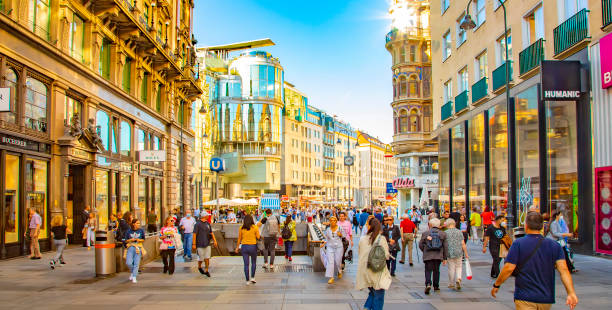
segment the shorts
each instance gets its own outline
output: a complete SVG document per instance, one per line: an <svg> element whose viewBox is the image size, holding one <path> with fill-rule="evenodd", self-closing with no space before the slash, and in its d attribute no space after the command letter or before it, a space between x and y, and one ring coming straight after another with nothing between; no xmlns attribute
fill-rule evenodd
<svg viewBox="0 0 612 310"><path fill-rule="evenodd" d="M198 247L197 249L198 261L202 261L205 259L210 259L211 255L211 246L206 246L208 247Z"/></svg>

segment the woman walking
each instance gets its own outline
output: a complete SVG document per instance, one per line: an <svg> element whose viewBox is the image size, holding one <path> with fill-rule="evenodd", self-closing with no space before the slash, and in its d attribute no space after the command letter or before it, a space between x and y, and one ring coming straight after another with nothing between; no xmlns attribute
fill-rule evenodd
<svg viewBox="0 0 612 310"><path fill-rule="evenodd" d="M286 251L285 258L290 262L292 262L292 258L293 246L294 242L297 241L296 224L294 220L293 221L291 216L287 216L283 224L281 224L281 235L283 239L285 246L285 253Z"/></svg>
<svg viewBox="0 0 612 310"><path fill-rule="evenodd" d="M63 252L67 244L67 234L73 234L63 223L63 219L61 215L57 215L52 218L51 224L51 230L54 244L56 248L56 255L51 259L50 264L50 269L55 269L56 264L65 264L63 257Z"/></svg>
<svg viewBox="0 0 612 310"><path fill-rule="evenodd" d="M460 221L458 225L458 227L462 233L463 234L464 242L467 244L469 236L470 227L469 223L466 219L466 217L465 215L461 215L460 217Z"/></svg>
<svg viewBox="0 0 612 310"><path fill-rule="evenodd" d="M338 225L338 221L335 216L331 216L329 220L330 226L325 231L325 241L320 245L322 247L326 246L327 254L326 272L325 276L329 278L328 284L333 284L335 280L336 273L340 280L342 277L342 272L341 267L344 250L342 240L345 235L342 228Z"/></svg>
<svg viewBox="0 0 612 310"><path fill-rule="evenodd" d="M91 212L87 221L84 229L86 229L86 244L88 248L88 250L91 250L91 244L92 246L95 242L95 232L97 225L96 213Z"/></svg>
<svg viewBox="0 0 612 310"><path fill-rule="evenodd" d="M252 284L256 283L255 277L257 254L257 240L261 239L259 228L255 224L252 215L246 215L242 226L239 231L237 246L235 251L236 253L241 252L243 258L244 268L244 272L246 280L246 285ZM251 266L249 274L249 262Z"/></svg>
<svg viewBox="0 0 612 310"><path fill-rule="evenodd" d="M175 226L175 221L173 217L169 217L165 219L165 224L162 228L160 232L160 240L161 238L160 250L164 267L163 269L163 273L173 274L175 270L175 262L176 242L176 238L178 231Z"/></svg>
<svg viewBox="0 0 612 310"><path fill-rule="evenodd" d="M369 223L366 235L361 237L358 245L359 253L359 262L356 279L356 289L359 290L366 288L369 290L368 298L365 303L364 309L377 310L382 310L384 305L384 300L385 290L389 289L392 279L388 269L386 267L377 272L375 272L368 267L368 260L371 249L375 246L383 247L387 260L390 256L387 242L381 234L381 223L375 218L367 222Z"/></svg>
<svg viewBox="0 0 612 310"><path fill-rule="evenodd" d="M134 219L131 224L131 228L127 231L124 237L126 245L126 249L125 254L126 264L130 271L130 279L133 283L137 283L137 277L141 258L146 254L145 250L142 244L145 239L145 234L143 229L141 229L141 224L138 219Z"/></svg>

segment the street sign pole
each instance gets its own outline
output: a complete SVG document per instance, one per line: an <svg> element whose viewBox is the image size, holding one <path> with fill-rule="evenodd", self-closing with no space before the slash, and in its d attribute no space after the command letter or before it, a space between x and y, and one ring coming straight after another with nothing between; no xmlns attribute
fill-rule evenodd
<svg viewBox="0 0 612 310"><path fill-rule="evenodd" d="M220 202L219 199L219 172L216 172L216 192L215 197L216 195L216 207L217 217L219 217Z"/></svg>

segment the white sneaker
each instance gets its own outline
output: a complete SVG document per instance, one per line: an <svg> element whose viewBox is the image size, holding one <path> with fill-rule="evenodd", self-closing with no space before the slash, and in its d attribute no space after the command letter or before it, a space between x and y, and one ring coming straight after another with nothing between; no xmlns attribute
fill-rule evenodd
<svg viewBox="0 0 612 310"><path fill-rule="evenodd" d="M262 267L265 269L266 269L270 266L266 263L265 264L264 263Z"/></svg>
<svg viewBox="0 0 612 310"><path fill-rule="evenodd" d="M132 279L132 283L137 283L137 281L136 277L133 277Z"/></svg>
<svg viewBox="0 0 612 310"><path fill-rule="evenodd" d="M246 281L246 285L250 285L252 283L250 281Z"/></svg>
<svg viewBox="0 0 612 310"><path fill-rule="evenodd" d="M130 274L129 279L131 282L134 278L133 275Z"/></svg>
<svg viewBox="0 0 612 310"><path fill-rule="evenodd" d="M255 278L251 278L250 281L251 283L255 284L256 282Z"/></svg>

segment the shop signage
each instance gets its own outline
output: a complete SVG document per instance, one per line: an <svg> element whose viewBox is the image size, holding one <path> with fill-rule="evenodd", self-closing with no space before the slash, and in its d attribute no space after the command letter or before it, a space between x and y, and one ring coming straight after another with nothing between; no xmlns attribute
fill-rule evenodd
<svg viewBox="0 0 612 310"><path fill-rule="evenodd" d="M581 74L580 67L581 65L579 61L542 61L541 70L542 88L543 100L553 101L557 100L561 101L576 100L580 99L581 93Z"/></svg>
<svg viewBox="0 0 612 310"><path fill-rule="evenodd" d="M600 39L599 43L600 53L601 75L602 84L602 88L606 89L612 86L612 58L610 52L612 49L612 34L610 34Z"/></svg>
<svg viewBox="0 0 612 310"><path fill-rule="evenodd" d="M0 88L0 112L10 112L10 88Z"/></svg>
<svg viewBox="0 0 612 310"><path fill-rule="evenodd" d="M393 187L393 183L386 183L386 193L389 194L397 193L399 191Z"/></svg>
<svg viewBox="0 0 612 310"><path fill-rule="evenodd" d="M79 158L89 160L90 158L90 153L86 151L80 149L72 148L71 152L73 156Z"/></svg>
<svg viewBox="0 0 612 310"><path fill-rule="evenodd" d="M395 189L407 188L411 188L415 186L415 181L413 178L405 177L395 178L392 184Z"/></svg>
<svg viewBox="0 0 612 310"><path fill-rule="evenodd" d="M166 160L166 151L162 150L148 150L146 151L139 151L138 154L138 158L140 162L165 162Z"/></svg>
<svg viewBox="0 0 612 310"><path fill-rule="evenodd" d="M141 165L140 168L140 175L142 176L159 177L163 177L163 171L156 170L148 168L145 167Z"/></svg>
<svg viewBox="0 0 612 310"><path fill-rule="evenodd" d="M10 135L0 134L0 144L8 146L27 150L31 151L49 153L50 148L48 144L43 143L26 139L24 139Z"/></svg>
<svg viewBox="0 0 612 310"><path fill-rule="evenodd" d="M221 172L225 170L225 161L221 158L212 158L210 162L210 170L214 172Z"/></svg>
<svg viewBox="0 0 612 310"><path fill-rule="evenodd" d="M609 255L612 254L612 167L595 168L596 210L596 224L596 252Z"/></svg>

